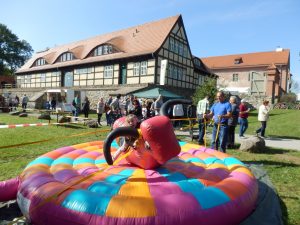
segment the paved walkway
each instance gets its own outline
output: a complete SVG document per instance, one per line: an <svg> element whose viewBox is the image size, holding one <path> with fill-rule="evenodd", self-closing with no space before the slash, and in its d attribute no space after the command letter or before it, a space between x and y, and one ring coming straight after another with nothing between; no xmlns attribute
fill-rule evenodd
<svg viewBox="0 0 300 225"><path fill-rule="evenodd" d="M265 140L266 146L271 147L283 149L295 150L300 151L300 140L293 139L279 138L278 137L274 138L270 137L266 137ZM177 136L178 135L189 136L189 132L187 131L180 131L176 130L175 132ZM246 140L244 139L240 139L239 135L237 134L236 133L235 138L236 143L241 143L241 140ZM211 134L209 132L207 135L209 139L211 138ZM194 135L196 135L198 134L196 130L194 130ZM246 135L246 138L248 138L252 135Z"/></svg>

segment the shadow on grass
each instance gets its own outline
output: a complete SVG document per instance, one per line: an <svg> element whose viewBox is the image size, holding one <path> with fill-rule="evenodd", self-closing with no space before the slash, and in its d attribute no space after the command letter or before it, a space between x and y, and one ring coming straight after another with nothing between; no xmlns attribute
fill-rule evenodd
<svg viewBox="0 0 300 225"><path fill-rule="evenodd" d="M299 165L292 163L288 163L276 161L261 160L251 161L247 161L243 160L243 163L247 164L260 165L258 166L265 165L269 166L286 167L300 167Z"/></svg>
<svg viewBox="0 0 300 225"><path fill-rule="evenodd" d="M296 136L283 136L273 135L269 135L269 138L267 139L272 140L276 140L287 139L291 139L300 140L300 137Z"/></svg>
<svg viewBox="0 0 300 225"><path fill-rule="evenodd" d="M86 127L81 126L83 125L79 126L75 124L65 124L63 125L59 125L59 126L67 128L78 129L86 129Z"/></svg>
<svg viewBox="0 0 300 225"><path fill-rule="evenodd" d="M286 154L291 152L291 150L279 149L273 148L266 146L264 149L259 152L251 153L254 154ZM228 150L237 150L239 151L240 144L239 143L234 145L236 146L233 148L228 148Z"/></svg>
<svg viewBox="0 0 300 225"><path fill-rule="evenodd" d="M285 154L290 152L290 150L281 149L271 148L266 146L261 152L255 153L258 154Z"/></svg>

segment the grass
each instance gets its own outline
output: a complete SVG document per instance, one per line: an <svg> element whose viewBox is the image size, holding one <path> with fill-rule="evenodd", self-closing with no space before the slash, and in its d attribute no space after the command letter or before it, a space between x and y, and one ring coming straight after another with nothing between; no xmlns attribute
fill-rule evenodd
<svg viewBox="0 0 300 225"><path fill-rule="evenodd" d="M300 151L285 150L272 148L266 148L264 152L259 154L256 154L229 149L227 153L239 159L245 163L249 163L262 165L266 171L277 192L280 199L280 202L283 215L284 224L295 225L300 223L300 180Z"/></svg>
<svg viewBox="0 0 300 225"><path fill-rule="evenodd" d="M60 126L52 125L54 126L33 127L6 129L0 129L0 181L17 176L24 168L27 164L42 154L60 147L72 145L85 142L105 139L107 133L103 130L109 130L109 127L103 127L96 129L90 129L85 126L79 125ZM42 122L46 122L33 117L22 118L5 114L0 114L0 122L4 122L7 124L18 124ZM42 142L37 144L25 145L19 147L7 148L1 148L1 147L19 144L44 140L49 140L49 141ZM85 133L97 130L97 133L87 135L70 137L70 136Z"/></svg>
<svg viewBox="0 0 300 225"><path fill-rule="evenodd" d="M275 109L270 112L270 116L268 122L267 121L266 135L272 137L290 138L295 139L300 139L300 111L298 110L283 110ZM249 126L247 132L246 130L246 134L253 134L256 129L260 127L260 123L257 119L258 112L256 111L251 111L248 120Z"/></svg>
<svg viewBox="0 0 300 225"><path fill-rule="evenodd" d="M98 128L97 131L102 131L96 134L74 137L66 137L71 135L93 131L96 129L89 129L84 126L78 125L70 127L53 126L6 129L0 129L0 176L0 180L5 180L17 176L29 162L44 153L63 146L74 145L74 144L97 140L103 140L107 134L104 130L109 127ZM232 149L228 149L228 153L246 163L251 163L263 165L277 191L280 198L281 207L283 214L284 224L289 225L293 225L300 224L300 151L295 151L282 149L266 148L265 151L259 154L248 153ZM299 139L300 135L300 126L299 121L300 111L292 110L272 110L270 118L267 126L266 135L276 137L295 138ZM23 118L16 117L0 113L0 121L9 124L44 122L33 117ZM249 123L248 134L251 134L260 124L257 120L257 112L255 111L249 115ZM4 146L33 141L43 140L45 139L53 139L50 141L36 144L10 148L1 148L1 146ZM95 118L95 114L90 116Z"/></svg>

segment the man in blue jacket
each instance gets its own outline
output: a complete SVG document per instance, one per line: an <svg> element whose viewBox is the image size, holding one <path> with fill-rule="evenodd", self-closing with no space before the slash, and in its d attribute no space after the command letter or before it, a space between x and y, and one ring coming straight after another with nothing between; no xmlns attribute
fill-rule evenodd
<svg viewBox="0 0 300 225"><path fill-rule="evenodd" d="M220 146L220 150L225 153L226 151L226 147L228 135L228 120L231 116L231 112L232 112L231 106L229 102L225 101L225 96L223 92L219 91L217 94L217 98L218 102L214 103L210 110L210 114L204 114L204 118L209 119L213 118L214 122L212 136L211 148L214 149L218 150L218 146Z"/></svg>

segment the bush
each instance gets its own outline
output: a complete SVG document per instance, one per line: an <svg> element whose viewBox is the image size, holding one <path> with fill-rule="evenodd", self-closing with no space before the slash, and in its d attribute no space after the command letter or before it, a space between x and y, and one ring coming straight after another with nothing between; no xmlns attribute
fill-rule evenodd
<svg viewBox="0 0 300 225"><path fill-rule="evenodd" d="M292 93L287 93L289 94L286 94L282 96L281 97L279 102L284 103L282 102L287 103L296 103L297 98L296 94Z"/></svg>

